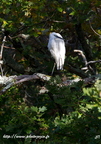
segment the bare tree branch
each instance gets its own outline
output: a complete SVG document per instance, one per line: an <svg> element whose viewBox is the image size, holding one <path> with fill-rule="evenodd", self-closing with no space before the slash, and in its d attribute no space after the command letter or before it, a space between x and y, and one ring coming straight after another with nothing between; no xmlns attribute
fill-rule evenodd
<svg viewBox="0 0 101 144"><path fill-rule="evenodd" d="M93 71L93 69L90 65L90 64L94 64L100 62L101 62L101 60L93 61L89 61L88 63L86 57L83 52L84 51L78 50L74 50L74 52L78 52L82 57L85 64L85 67L81 69L83 70L87 70L87 69L91 71Z"/></svg>
<svg viewBox="0 0 101 144"><path fill-rule="evenodd" d="M22 75L18 76L14 75L16 76L12 76L6 77L7 76L0 77L0 85L5 86L0 92L0 95L4 93L10 88L14 85L16 85L27 81L39 79L46 81L50 80L51 77L47 75L39 73L36 73L32 75Z"/></svg>
<svg viewBox="0 0 101 144"><path fill-rule="evenodd" d="M51 78L52 77L44 74L38 73L36 73L32 75L22 75L18 76L14 75L16 76L12 76L6 77L7 76L0 77L0 86L3 87L1 91L0 90L0 95L1 95L6 92L7 92L7 90L11 88L11 87L15 85L20 84L27 81L41 79L43 81L49 81ZM77 79L62 81L64 82L60 83L61 84L57 86L68 86L81 81L85 83L83 84L94 84L97 79L101 79L101 74L97 74L99 75L90 76L92 77L87 77L83 79L77 78ZM49 91L45 88L43 92L44 93ZM38 93L41 93L41 89L40 92Z"/></svg>
<svg viewBox="0 0 101 144"><path fill-rule="evenodd" d="M96 77L100 77L101 80L101 75L99 76L93 76L83 79L75 78L77 79L71 80L67 80L62 83L66 86L73 85L73 84L81 81L86 85L90 84L94 84L96 80Z"/></svg>

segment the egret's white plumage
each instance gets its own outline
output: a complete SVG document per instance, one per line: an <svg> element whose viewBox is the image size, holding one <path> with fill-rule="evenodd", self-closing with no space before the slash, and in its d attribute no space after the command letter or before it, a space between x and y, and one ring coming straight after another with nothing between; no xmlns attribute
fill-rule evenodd
<svg viewBox="0 0 101 144"><path fill-rule="evenodd" d="M55 60L55 62L57 66L57 70L62 70L64 65L65 55L66 51L65 47L65 43L62 36L58 33L54 32L50 33L49 37L48 48L52 56Z"/></svg>

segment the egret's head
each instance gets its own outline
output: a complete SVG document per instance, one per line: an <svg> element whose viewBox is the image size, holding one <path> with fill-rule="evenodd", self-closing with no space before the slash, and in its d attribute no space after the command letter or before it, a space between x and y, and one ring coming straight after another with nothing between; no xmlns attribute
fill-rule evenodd
<svg viewBox="0 0 101 144"><path fill-rule="evenodd" d="M56 38L63 39L63 38L59 33L53 32L51 34L50 32L49 38Z"/></svg>

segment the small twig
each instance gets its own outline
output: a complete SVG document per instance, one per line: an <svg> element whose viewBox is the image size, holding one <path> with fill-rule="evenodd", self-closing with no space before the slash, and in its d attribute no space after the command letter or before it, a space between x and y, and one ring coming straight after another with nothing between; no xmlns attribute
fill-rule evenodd
<svg viewBox="0 0 101 144"><path fill-rule="evenodd" d="M87 66L91 64L97 63L101 62L101 60L96 60L98 61L90 61L88 62L86 67L82 68L82 70L87 70L89 68Z"/></svg>
<svg viewBox="0 0 101 144"><path fill-rule="evenodd" d="M2 59L3 49L4 49L4 45L6 41L6 36L4 36L1 47L0 56L0 61ZM1 75L3 76L3 71L2 67L3 61L0 62Z"/></svg>
<svg viewBox="0 0 101 144"><path fill-rule="evenodd" d="M52 20L52 22L59 23L65 23L65 21L64 21Z"/></svg>
<svg viewBox="0 0 101 144"><path fill-rule="evenodd" d="M14 85L14 83L12 82L10 83L0 91L0 95L4 93Z"/></svg>
<svg viewBox="0 0 101 144"><path fill-rule="evenodd" d="M98 61L89 61L87 64L87 65L97 63L101 62L101 60L96 60Z"/></svg>
<svg viewBox="0 0 101 144"><path fill-rule="evenodd" d="M101 35L96 32L93 28L89 19L89 23L90 27L94 33L100 37L101 39Z"/></svg>
<svg viewBox="0 0 101 144"><path fill-rule="evenodd" d="M2 65L0 63L1 75L2 76L3 76L3 72Z"/></svg>
<svg viewBox="0 0 101 144"><path fill-rule="evenodd" d="M74 52L78 52L82 57L84 61L85 65L86 66L87 66L87 62L88 64L86 57L83 52L84 51L78 50L74 50Z"/></svg>
<svg viewBox="0 0 101 144"><path fill-rule="evenodd" d="M4 36L1 47L0 56L0 61L2 58L2 56L4 45L6 41L6 36Z"/></svg>

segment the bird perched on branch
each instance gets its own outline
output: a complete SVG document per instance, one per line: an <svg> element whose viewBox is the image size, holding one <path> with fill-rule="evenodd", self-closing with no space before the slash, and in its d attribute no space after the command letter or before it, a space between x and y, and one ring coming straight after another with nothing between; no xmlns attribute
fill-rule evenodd
<svg viewBox="0 0 101 144"><path fill-rule="evenodd" d="M52 74L53 74L55 66L56 64L57 66L57 70L63 70L64 63L66 50L65 47L65 43L63 38L59 33L53 32L51 34L50 32L48 46L48 50L49 50L52 56L55 60L55 62L52 70Z"/></svg>

